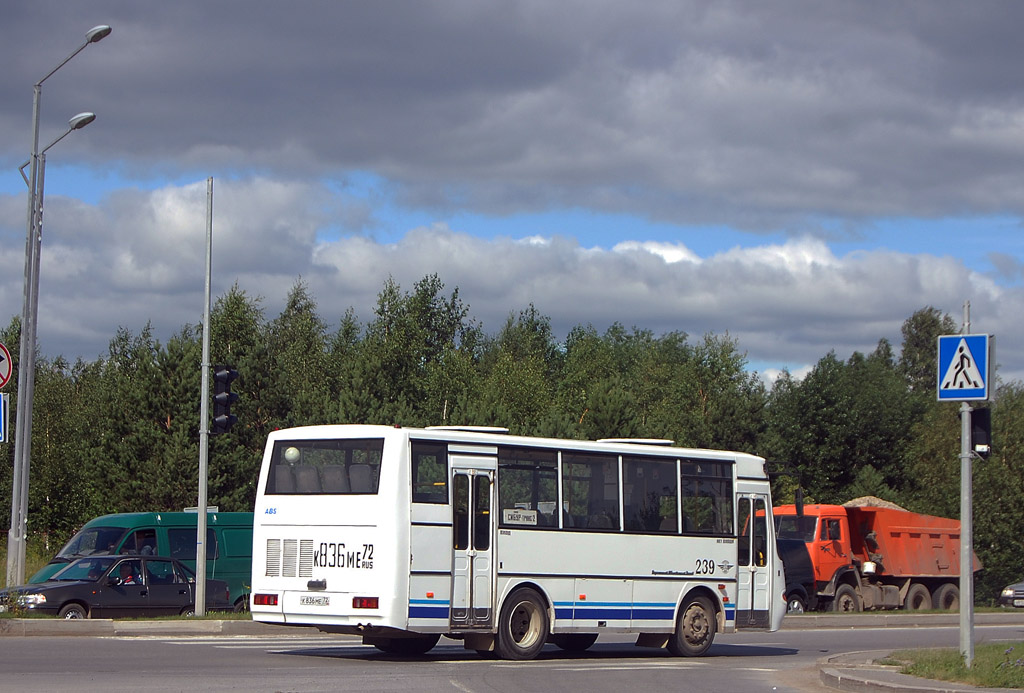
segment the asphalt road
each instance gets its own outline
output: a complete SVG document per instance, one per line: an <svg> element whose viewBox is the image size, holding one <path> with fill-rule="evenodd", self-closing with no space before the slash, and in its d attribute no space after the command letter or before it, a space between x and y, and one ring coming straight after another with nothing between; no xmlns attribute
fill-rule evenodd
<svg viewBox="0 0 1024 693"><path fill-rule="evenodd" d="M958 646L957 626L891 626L882 628L823 625L807 630L719 635L708 656L697 659L674 658L663 651L634 647L630 636L605 636L588 653L569 655L549 645L535 662L509 662L484 658L447 639L426 656L406 659L385 655L350 638L281 629L254 635L150 635L83 637L43 636L2 638L1 691L231 691L460 691L464 693L548 691L591 691L595 693L630 691L739 691L806 692L823 690L818 677L818 659L840 652L922 646ZM976 625L974 641L1024 640L1024 625Z"/></svg>

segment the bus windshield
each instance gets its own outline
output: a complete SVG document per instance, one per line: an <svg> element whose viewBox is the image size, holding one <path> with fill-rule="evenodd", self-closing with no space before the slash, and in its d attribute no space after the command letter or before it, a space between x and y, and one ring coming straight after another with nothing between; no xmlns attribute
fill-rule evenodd
<svg viewBox="0 0 1024 693"><path fill-rule="evenodd" d="M58 553L56 558L67 560L82 556L113 553L127 530L123 527L89 527L78 532Z"/></svg>

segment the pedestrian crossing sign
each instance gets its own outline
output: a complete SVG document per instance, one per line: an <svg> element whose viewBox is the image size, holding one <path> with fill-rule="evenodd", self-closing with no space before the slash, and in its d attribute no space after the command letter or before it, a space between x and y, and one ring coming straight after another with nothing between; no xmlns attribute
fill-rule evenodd
<svg viewBox="0 0 1024 693"><path fill-rule="evenodd" d="M937 399L941 401L969 401L988 400L989 393L990 336L985 334L972 335L946 335L938 337L938 366Z"/></svg>

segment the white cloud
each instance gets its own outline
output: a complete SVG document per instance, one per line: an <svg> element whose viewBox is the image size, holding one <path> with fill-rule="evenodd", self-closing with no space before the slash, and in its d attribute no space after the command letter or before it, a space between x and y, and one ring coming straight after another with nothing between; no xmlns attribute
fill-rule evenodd
<svg viewBox="0 0 1024 693"><path fill-rule="evenodd" d="M698 263L701 259L684 245L649 241L644 242L636 241L624 241L615 245L612 250L621 253L644 251L657 256L669 264L680 262Z"/></svg>
<svg viewBox="0 0 1024 693"><path fill-rule="evenodd" d="M972 300L975 330L997 333L1004 378L1024 379L1024 330L1018 316L1024 313L1024 290L1000 286L951 257L883 251L853 252L839 257L819 239L803 238L700 255L680 244L633 241L602 250L563 236L482 239L451 229L443 222L411 230L394 243L379 243L364 236L318 237L318 230L329 221L332 203L320 186L259 179L214 184L214 295L224 294L236 280L250 295L263 297L269 316L279 311L290 288L300 276L310 286L325 320L335 322L351 305L363 321L371 318L376 296L389 276L408 289L425 275L437 273L450 290L456 287L486 331L497 331L508 315L534 303L562 336L574 325L589 323L602 330L614 322L661 332L680 329L695 338L709 332L734 336L753 363L800 373L832 349L843 359L856 350L870 352L883 337L899 348L901 323L919 308L932 305L958 318L963 300ZM200 321L205 268L206 182L151 191L123 191L92 207L54 196L48 200L48 229L43 248L39 333L44 353L92 358L102 353L119 325L138 331L150 320L163 340L183 325ZM0 253L0 296L13 316L20 307L22 271L18 228L5 232L11 251ZM0 209L13 207L11 199L0 199Z"/></svg>

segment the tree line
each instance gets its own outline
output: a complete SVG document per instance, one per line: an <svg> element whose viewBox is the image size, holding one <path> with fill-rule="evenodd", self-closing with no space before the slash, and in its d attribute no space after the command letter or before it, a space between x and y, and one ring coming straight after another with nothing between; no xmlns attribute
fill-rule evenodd
<svg viewBox="0 0 1024 693"><path fill-rule="evenodd" d="M770 459L776 502L791 502L798 485L808 502L839 503L864 495L878 496L918 512L958 518L960 426L957 404L935 402L936 336L960 331L950 316L926 306L904 321L899 356L884 338L871 353L825 354L802 380L785 373L769 387L749 366L738 342L727 335L663 333L615 324L601 333L590 325L576 325L564 340L556 339L549 319L531 305L510 315L497 332L486 333L456 289L448 291L438 275L428 275L407 291L389 279L380 292L372 315L363 323L350 308L331 329L302 280L293 285L281 314L268 320L261 301L235 286L216 300L211 317L212 362L233 365L241 375L232 388L242 396L232 408L239 420L229 434L209 438L209 502L225 511L252 510L264 441L274 429L311 424L356 422L417 426L450 424L505 426L514 434L593 439L607 437L667 438L679 445L747 451ZM186 325L162 344L147 325L137 334L122 327L111 340L106 355L93 361L38 357L33 420L29 510L30 539L53 553L85 520L105 513L180 509L197 503L202 337L200 325ZM985 566L976 589L980 601L994 601L1001 587L1020 578L1024 516L1018 509L1024 497L1024 386L1002 382L990 403L994 452L974 465L975 550ZM0 488L11 489L13 443L1 444ZM0 335L5 344L18 344L21 323L16 317ZM0 514L10 518L10 497L0 492Z"/></svg>

